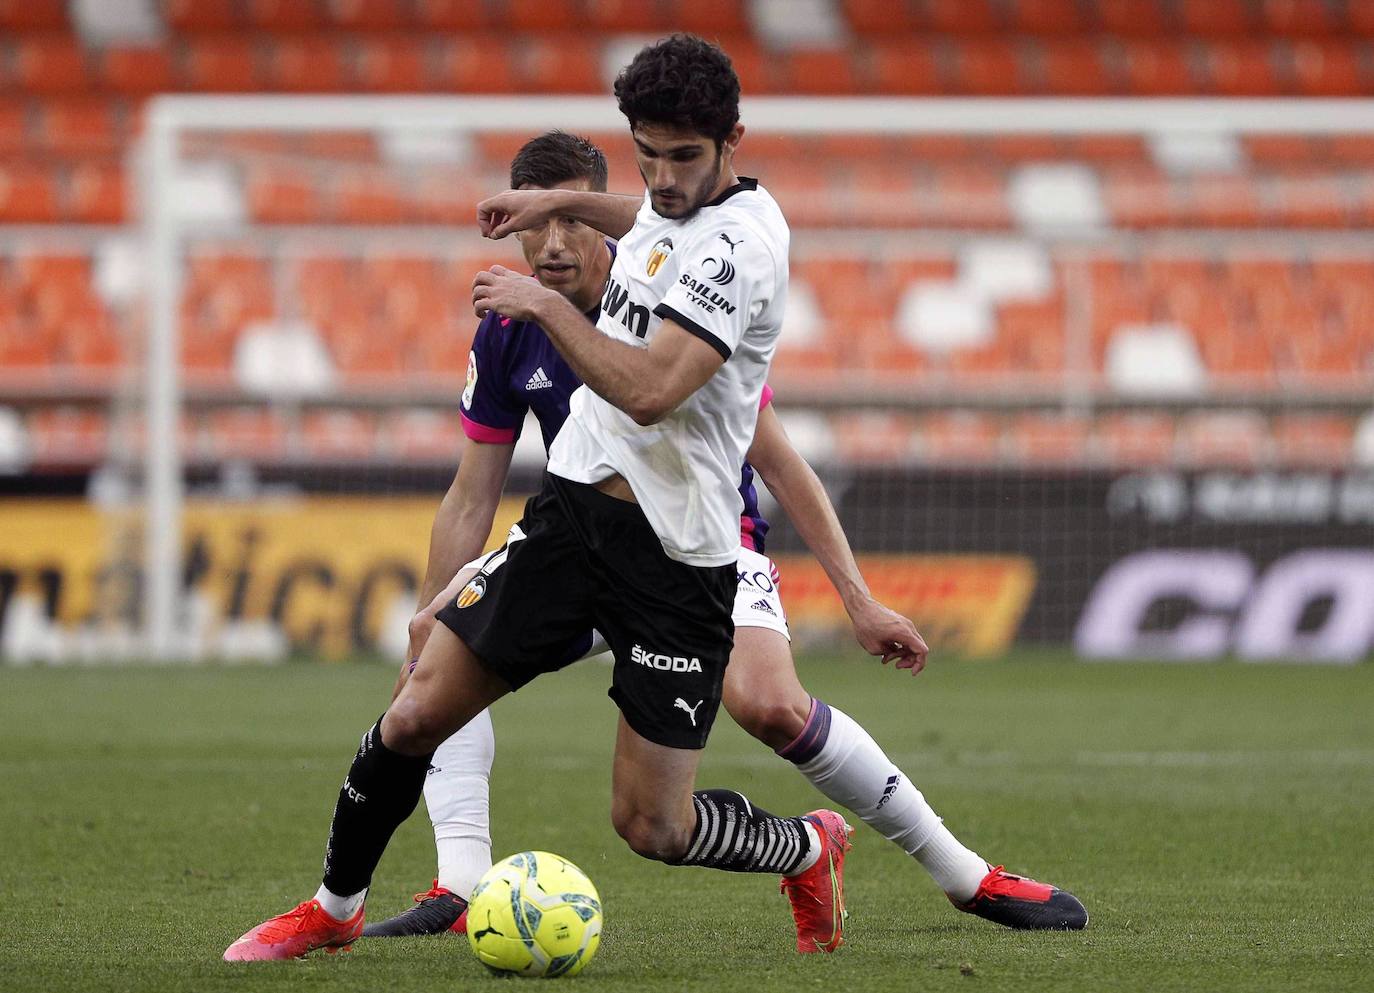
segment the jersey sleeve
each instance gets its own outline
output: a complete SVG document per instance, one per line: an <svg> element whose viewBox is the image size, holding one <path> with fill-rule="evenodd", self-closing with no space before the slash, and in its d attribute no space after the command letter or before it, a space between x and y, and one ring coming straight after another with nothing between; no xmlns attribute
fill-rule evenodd
<svg viewBox="0 0 1374 993"><path fill-rule="evenodd" d="M754 318L764 309L774 292L775 264L770 252L754 229L745 227L727 217L710 224L689 246L678 282L670 288L653 312L660 318L672 321L709 344L728 360Z"/></svg>
<svg viewBox="0 0 1374 993"><path fill-rule="evenodd" d="M500 317L493 312L484 317L476 332L469 357L466 382L462 397L461 421L465 435L474 441L497 444L514 442L518 438L528 409L522 398L511 397L506 383L505 340L506 328L500 326Z"/></svg>

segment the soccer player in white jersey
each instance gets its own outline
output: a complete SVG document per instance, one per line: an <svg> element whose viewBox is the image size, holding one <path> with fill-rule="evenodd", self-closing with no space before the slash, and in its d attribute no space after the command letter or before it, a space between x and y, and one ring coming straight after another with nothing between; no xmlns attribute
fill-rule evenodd
<svg viewBox="0 0 1374 993"><path fill-rule="evenodd" d="M347 948L363 930L366 891L390 836L417 804L434 749L493 703L555 665L551 653L579 632L595 627L616 655L611 694L621 711L612 774L612 823L634 852L665 863L784 875L792 892L817 902L806 939L833 948L842 923L841 872L850 827L828 809L789 819L768 813L729 789L693 791L696 769L717 709L733 639L739 500L735 482L753 434L764 382L781 324L786 294L788 230L777 204L757 183L736 180L732 161L744 129L738 122L739 83L725 53L697 38L676 36L642 50L616 81L616 94L634 136L649 195L638 213L619 200L557 210L622 239L596 326L563 296L501 266L477 275L473 307L539 323L583 382L551 451L548 473L513 536L440 616L412 676L380 720L365 733L336 800L321 885L314 898L249 930L225 950L226 961L296 958L318 948ZM508 202L486 212L488 234L499 213L515 228L543 223ZM888 653L902 665L916 664L915 647L893 643ZM556 199L573 193L525 191L528 197Z"/></svg>
<svg viewBox="0 0 1374 993"><path fill-rule="evenodd" d="M827 796L850 810L925 866L956 906L1012 927L1061 928L1073 923L1075 906L1049 889L992 868L945 829L920 792L858 723L836 708L810 696L796 677L776 568L764 552L768 525L758 510L752 462L758 462L765 482L831 576L854 624L859 643L879 655L893 639L904 639L923 651L914 627L870 596L828 499L817 478L787 438L766 396L738 490L743 501L734 619L737 634L723 688L723 705L740 726L792 763ZM454 600L482 566L480 559L454 572L456 563L475 556L488 536L517 435L527 411L535 414L547 445L567 418L569 394L580 384L538 325L514 322L493 312L477 328L461 417L470 444L435 522L421 603L427 605L411 623L411 659L418 656L438 611ZM367 924L364 936L403 936L463 930L463 913L472 887L491 862L488 795L494 740L490 721L483 714L437 749L423 789L439 852L439 874L429 891L416 896L416 905L391 919ZM524 256L540 282L559 291L595 321L613 254L600 232L559 215L519 235ZM527 142L511 163L511 187L605 191L605 156L585 139L554 131ZM594 642L589 631L567 645L567 658L583 657ZM802 952L819 950L814 943L798 942Z"/></svg>

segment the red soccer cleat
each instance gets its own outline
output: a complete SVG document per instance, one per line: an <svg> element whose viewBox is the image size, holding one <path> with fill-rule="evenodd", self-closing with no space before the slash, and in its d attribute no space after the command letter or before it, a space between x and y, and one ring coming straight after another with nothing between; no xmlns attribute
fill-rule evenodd
<svg viewBox="0 0 1374 993"><path fill-rule="evenodd" d="M348 950L363 930L364 912L362 908L347 921L339 921L327 914L316 900L312 899L299 905L291 911L273 918L253 928L228 947L223 955L224 961L256 961L283 960L302 957L312 950L324 947L330 954Z"/></svg>
<svg viewBox="0 0 1374 993"><path fill-rule="evenodd" d="M963 904L950 900L958 909L1014 929L1035 930L1080 930L1088 923L1088 914L1082 903L1072 894L1047 884L1006 872L1002 866L995 866L982 880L972 900Z"/></svg>
<svg viewBox="0 0 1374 993"><path fill-rule="evenodd" d="M439 886L437 878L429 891L415 895L414 901L416 905L389 919L366 925L363 931L363 937L400 937L449 933L465 934L467 922L467 902L446 888Z"/></svg>
<svg viewBox="0 0 1374 993"><path fill-rule="evenodd" d="M853 829L837 812L822 809L803 816L815 828L820 839L821 849L819 858L811 868L782 880L781 888L789 897L797 932L797 950L801 953L832 952L843 943L843 929L846 916L843 894L843 866L845 855L852 846L848 839Z"/></svg>

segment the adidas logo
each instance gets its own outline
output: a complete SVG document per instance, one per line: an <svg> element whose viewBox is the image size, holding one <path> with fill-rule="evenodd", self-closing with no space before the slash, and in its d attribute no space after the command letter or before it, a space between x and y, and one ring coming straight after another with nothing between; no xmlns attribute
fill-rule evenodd
<svg viewBox="0 0 1374 993"><path fill-rule="evenodd" d="M776 612L766 600L762 599L751 605L752 609L761 611L773 616L776 616Z"/></svg>
<svg viewBox="0 0 1374 993"><path fill-rule="evenodd" d="M553 382L546 374L542 367L537 368L527 382L525 387L526 391L534 391L553 387Z"/></svg>

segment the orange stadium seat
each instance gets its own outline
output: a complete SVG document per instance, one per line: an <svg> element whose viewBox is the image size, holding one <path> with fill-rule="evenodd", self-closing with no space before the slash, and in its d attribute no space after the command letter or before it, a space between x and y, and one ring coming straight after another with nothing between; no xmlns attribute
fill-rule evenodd
<svg viewBox="0 0 1374 993"><path fill-rule="evenodd" d="M1096 449L1108 464L1115 465L1150 466L1171 464L1174 457L1175 434L1173 421L1168 415L1148 413L1112 414L1100 419L1094 429Z"/></svg>
<svg viewBox="0 0 1374 993"><path fill-rule="evenodd" d="M416 221L415 204L406 187L398 178L381 170L350 170L333 184L333 203L335 219L343 223L369 224L374 223L390 224Z"/></svg>
<svg viewBox="0 0 1374 993"><path fill-rule="evenodd" d="M1306 135L1257 134L1244 136L1242 142L1247 158L1256 164L1306 165L1322 160L1321 141Z"/></svg>
<svg viewBox="0 0 1374 993"><path fill-rule="evenodd" d="M408 29L414 26L412 7L406 0L330 0L328 13L335 25L346 30L371 32Z"/></svg>
<svg viewBox="0 0 1374 993"><path fill-rule="evenodd" d="M1004 26L991 0L926 0L924 25L927 30L953 34L986 33L1000 31Z"/></svg>
<svg viewBox="0 0 1374 993"><path fill-rule="evenodd" d="M248 23L258 30L275 33L310 32L325 27L326 20L322 3L318 0L246 0Z"/></svg>
<svg viewBox="0 0 1374 993"><path fill-rule="evenodd" d="M1346 23L1348 27L1353 33L1365 36L1374 36L1374 7L1362 0L1344 0L1343 4Z"/></svg>
<svg viewBox="0 0 1374 993"><path fill-rule="evenodd" d="M1275 418L1273 429L1274 443L1277 455L1284 464L1338 468L1349 465L1353 454L1354 426L1347 418L1328 415L1286 415Z"/></svg>
<svg viewBox="0 0 1374 993"><path fill-rule="evenodd" d="M951 88L958 93L977 96L1018 94L1026 92L1030 89L1022 60L1021 47L1017 42L999 39L975 39L953 43L951 47L952 64L955 70Z"/></svg>
<svg viewBox="0 0 1374 993"><path fill-rule="evenodd" d="M874 39L868 49L868 54L873 88L878 92L897 95L924 95L941 93L943 86L934 44L921 40L899 37L893 38Z"/></svg>
<svg viewBox="0 0 1374 993"><path fill-rule="evenodd" d="M473 2L469 0L415 0L416 17L422 27L443 31L466 31L489 28L492 24L486 4Z"/></svg>
<svg viewBox="0 0 1374 993"><path fill-rule="evenodd" d="M1253 7L1249 0L1177 0L1180 16L1184 30L1192 34L1216 36L1221 35L1239 36L1251 33L1255 26L1252 16Z"/></svg>
<svg viewBox="0 0 1374 993"><path fill-rule="evenodd" d="M578 5L571 3L550 3L545 0L505 0L502 26L520 32L549 32L570 31L581 27L581 19Z"/></svg>
<svg viewBox="0 0 1374 993"><path fill-rule="evenodd" d="M872 412L836 416L832 420L836 448L844 454L846 459L854 462L887 463L908 461L916 448L918 421L910 415Z"/></svg>
<svg viewBox="0 0 1374 993"><path fill-rule="evenodd" d="M464 437L458 416L450 413L424 410L400 411L383 419L379 433L389 454L406 460L424 460L456 463L464 444Z"/></svg>
<svg viewBox="0 0 1374 993"><path fill-rule="evenodd" d="M1097 0L1091 6L1096 17L1096 28L1105 33L1134 37L1158 37L1167 33L1171 26L1168 5L1137 0Z"/></svg>
<svg viewBox="0 0 1374 993"><path fill-rule="evenodd" d="M1086 160L1092 164L1132 163L1150 160L1144 139L1138 136L1126 135L1068 135L1059 137L1064 156L1073 159Z"/></svg>
<svg viewBox="0 0 1374 993"><path fill-rule="evenodd" d="M520 88L537 93L602 93L607 85L601 76L599 46L593 41L575 37L530 38L524 45L518 63Z"/></svg>
<svg viewBox="0 0 1374 993"><path fill-rule="evenodd" d="M1346 166L1353 166L1367 169L1374 166L1374 135L1368 134L1345 133L1329 135L1324 142L1324 157L1328 160Z"/></svg>
<svg viewBox="0 0 1374 993"><path fill-rule="evenodd" d="M121 167L116 162L81 162L73 168L68 176L67 195L63 211L64 219L80 223L103 224L118 224L128 219L129 189L127 179Z"/></svg>
<svg viewBox="0 0 1374 993"><path fill-rule="evenodd" d="M101 85L113 91L140 95L176 89L174 70L169 50L161 46L145 45L134 47L109 47L101 55L99 77Z"/></svg>
<svg viewBox="0 0 1374 993"><path fill-rule="evenodd" d="M251 218L262 223L316 223L328 219L328 210L322 202L319 177L309 169L290 165L264 165L252 168L248 173L246 187L247 202Z"/></svg>
<svg viewBox="0 0 1374 993"><path fill-rule="evenodd" d="M1262 0L1259 12L1263 28L1267 33L1281 36L1328 35L1336 30L1337 24L1332 5L1324 0Z"/></svg>
<svg viewBox="0 0 1374 993"><path fill-rule="evenodd" d="M728 40L725 44L744 93L779 93L779 80L774 71L774 55L770 52L766 52L753 41L745 36Z"/></svg>
<svg viewBox="0 0 1374 993"><path fill-rule="evenodd" d="M514 58L513 52L499 36L458 36L442 45L440 61L440 72L437 82L444 88L462 92L499 93L514 92L516 88Z"/></svg>
<svg viewBox="0 0 1374 993"><path fill-rule="evenodd" d="M855 64L855 56L850 50L841 48L796 50L780 58L780 73L787 91L802 94L832 94L847 95L856 93L859 89L859 82Z"/></svg>
<svg viewBox="0 0 1374 993"><path fill-rule="evenodd" d="M238 0L162 0L163 16L177 32L186 33L233 31L243 25Z"/></svg>
<svg viewBox="0 0 1374 993"><path fill-rule="evenodd" d="M395 38L365 39L359 44L356 66L356 78L361 89L385 92L423 92L431 87L424 42L415 38L399 37Z"/></svg>
<svg viewBox="0 0 1374 993"><path fill-rule="evenodd" d="M1244 174L1194 176L1189 184L1189 219L1191 223L1211 227L1250 227L1259 225L1263 221L1259 189L1251 177Z"/></svg>
<svg viewBox="0 0 1374 993"><path fill-rule="evenodd" d="M108 420L103 412L63 406L36 410L27 419L28 432L34 448L35 460L41 463L65 463L93 461L103 457L107 447L109 432Z"/></svg>
<svg viewBox="0 0 1374 993"><path fill-rule="evenodd" d="M925 221L934 226L1007 229L1013 223L1006 197L1005 174L999 169L970 165L937 169L925 180L918 183L914 209Z"/></svg>
<svg viewBox="0 0 1374 993"><path fill-rule="evenodd" d="M15 155L27 144L28 118L27 104L16 100L0 98L0 155Z"/></svg>
<svg viewBox="0 0 1374 993"><path fill-rule="evenodd" d="M0 297L0 317L4 322L5 334L0 335L0 377L19 370L26 376L33 370L44 369L57 364L58 344L53 330L36 326L29 322L18 320L13 315L14 303Z"/></svg>
<svg viewBox="0 0 1374 993"><path fill-rule="evenodd" d="M667 6L670 21L675 29L700 34L722 41L733 59L735 44L728 36L746 34L750 29L746 14L747 6L732 0L664 0Z"/></svg>
<svg viewBox="0 0 1374 993"><path fill-rule="evenodd" d="M50 170L34 166L22 165L7 166L0 163L0 223L49 223L58 219L56 182Z"/></svg>
<svg viewBox="0 0 1374 993"><path fill-rule="evenodd" d="M91 81L85 49L72 36L35 36L19 39L14 51L11 70L15 81L21 89L44 93L70 92L89 88Z"/></svg>
<svg viewBox="0 0 1374 993"><path fill-rule="evenodd" d="M1127 91L1134 95L1144 96L1189 95L1195 93L1197 88L1190 66L1191 61L1187 46L1177 41L1131 41L1124 46L1122 52L1124 60Z"/></svg>
<svg viewBox="0 0 1374 993"><path fill-rule="evenodd" d="M0 31L62 30L67 28L66 4L51 2L35 2L35 0L0 0Z"/></svg>
<svg viewBox="0 0 1374 993"><path fill-rule="evenodd" d="M1187 216L1189 205L1185 187L1161 173L1152 166L1141 164L1122 165L1104 168L1101 173L1104 198L1110 218L1115 225L1131 229L1176 226L1180 218Z"/></svg>
<svg viewBox="0 0 1374 993"><path fill-rule="evenodd" d="M1003 304L998 310L999 337L1003 340L1017 370L1032 375L1058 375L1065 368L1066 322L1063 300L1053 299L1047 301Z"/></svg>
<svg viewBox="0 0 1374 993"><path fill-rule="evenodd" d="M344 61L338 45L333 40L317 38L303 39L277 39L266 52L269 85L276 89L291 92L331 92L346 88Z"/></svg>
<svg viewBox="0 0 1374 993"><path fill-rule="evenodd" d="M240 407L210 412L206 420L209 437L209 448L216 457L280 458L287 448L287 428L281 416L271 409L259 407Z"/></svg>
<svg viewBox="0 0 1374 993"><path fill-rule="evenodd" d="M1204 77L1210 90L1224 96L1270 96L1279 94L1283 89L1275 69L1274 45L1268 41L1246 40L1211 41L1202 48Z"/></svg>
<svg viewBox="0 0 1374 993"><path fill-rule="evenodd" d="M204 38L192 38L186 43L184 70L188 86L193 90L215 92L251 92L266 87L266 81L259 65L259 47L243 38L209 36Z"/></svg>
<svg viewBox="0 0 1374 993"><path fill-rule="evenodd" d="M1366 84L1367 74L1362 70L1358 50L1344 41L1307 39L1294 44L1292 58L1292 68L1296 92L1306 96L1357 96L1368 92Z"/></svg>
<svg viewBox="0 0 1374 993"><path fill-rule="evenodd" d="M1114 92L1117 86L1101 45L1093 40L1074 39L1049 41L1043 47L1041 60L1045 90L1054 95L1099 95Z"/></svg>
<svg viewBox="0 0 1374 993"><path fill-rule="evenodd" d="M1312 167L1298 168L1290 167L1280 174L1263 177L1258 183L1267 223L1273 226L1292 227L1345 227L1350 219L1346 199L1346 187L1342 177L1325 169Z"/></svg>
<svg viewBox="0 0 1374 993"><path fill-rule="evenodd" d="M1014 0L1010 5L1010 27L1016 31L1033 34L1074 34L1082 32L1085 27L1082 6L1075 0Z"/></svg>
<svg viewBox="0 0 1374 993"><path fill-rule="evenodd" d="M1191 415L1183 419L1178 428L1180 452L1193 463L1200 466L1228 465L1249 467L1262 463L1269 455L1269 439L1264 422L1256 413L1204 413Z"/></svg>
<svg viewBox="0 0 1374 993"><path fill-rule="evenodd" d="M912 31L917 23L909 0L843 0L842 8L849 25L859 34L891 37L906 34Z"/></svg>
<svg viewBox="0 0 1374 993"><path fill-rule="evenodd" d="M40 106L38 120L38 142L45 151L58 156L78 156L96 153L113 154L123 146L123 135L119 133L115 108L110 100L95 98L73 98L48 101Z"/></svg>
<svg viewBox="0 0 1374 993"><path fill-rule="evenodd" d="M665 31L672 26L658 3L647 3L642 0L586 0L586 18L598 31L608 34L631 32L655 33Z"/></svg>

